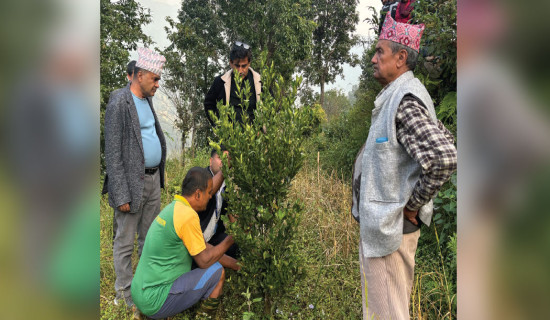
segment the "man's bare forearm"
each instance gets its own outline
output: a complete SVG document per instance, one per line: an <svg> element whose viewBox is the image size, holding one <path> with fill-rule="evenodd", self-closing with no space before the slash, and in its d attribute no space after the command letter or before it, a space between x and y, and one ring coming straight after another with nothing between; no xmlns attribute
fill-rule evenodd
<svg viewBox="0 0 550 320"><path fill-rule="evenodd" d="M237 271L240 270L240 266L236 263L239 262L234 258L225 254L220 258L220 260L219 261L222 266L228 268L232 269Z"/></svg>
<svg viewBox="0 0 550 320"><path fill-rule="evenodd" d="M228 235L222 242L215 246L213 246L207 243L207 248L196 256L194 258L198 265L202 268L207 268L216 262L220 260L220 259L234 242L233 236Z"/></svg>

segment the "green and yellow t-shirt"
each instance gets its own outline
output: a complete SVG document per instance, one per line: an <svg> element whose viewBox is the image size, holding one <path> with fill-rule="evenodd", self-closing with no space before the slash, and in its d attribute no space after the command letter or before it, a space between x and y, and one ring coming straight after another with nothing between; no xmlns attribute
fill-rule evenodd
<svg viewBox="0 0 550 320"><path fill-rule="evenodd" d="M173 282L183 274L191 270L192 257L203 251L206 247L197 213L192 209L184 197L176 195L174 201L164 208L154 221L148 231L141 256L131 286L132 300L143 314L150 316L158 312L166 300Z"/></svg>

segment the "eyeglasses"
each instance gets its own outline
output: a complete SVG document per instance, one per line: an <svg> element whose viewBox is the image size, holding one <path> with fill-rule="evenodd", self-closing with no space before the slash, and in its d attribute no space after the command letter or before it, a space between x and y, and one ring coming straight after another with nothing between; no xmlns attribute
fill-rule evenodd
<svg viewBox="0 0 550 320"><path fill-rule="evenodd" d="M245 43L240 41L236 41L234 44L237 46L241 46L245 49L250 49L250 46L249 45Z"/></svg>

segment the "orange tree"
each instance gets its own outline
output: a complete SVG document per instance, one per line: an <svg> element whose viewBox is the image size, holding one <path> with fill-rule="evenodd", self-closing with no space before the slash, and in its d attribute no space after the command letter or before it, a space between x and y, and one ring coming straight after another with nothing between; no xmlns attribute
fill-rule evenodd
<svg viewBox="0 0 550 320"><path fill-rule="evenodd" d="M287 199L287 194L292 181L304 162L304 152L302 143L318 124L313 109L308 106L297 106L297 92L301 79L286 81L274 71L273 64L269 67L263 67L262 74L263 91L255 113L255 121L248 119L247 113L243 112L243 123L236 122L234 108L218 104L219 118L212 113L217 125L214 132L219 140L210 144L217 148L222 143L229 149L231 168L224 170L226 186L224 198L229 202L228 212L237 218L236 223L230 223L224 218L229 233L233 235L241 250L240 260L242 265L240 273L235 279L235 285L240 292L249 292L256 302L263 298L264 304L263 310L247 311L266 315L273 314L274 302L303 274L297 250L296 235L302 209L301 204ZM248 109L249 85L240 86L240 79L236 78L238 91L244 102L243 109ZM224 168L228 168L227 159L224 155ZM257 309L260 304L251 306Z"/></svg>

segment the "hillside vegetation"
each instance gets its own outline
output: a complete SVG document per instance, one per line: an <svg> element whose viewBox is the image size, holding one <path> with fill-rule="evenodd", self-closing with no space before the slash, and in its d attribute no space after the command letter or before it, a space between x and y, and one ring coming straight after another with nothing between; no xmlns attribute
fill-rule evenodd
<svg viewBox="0 0 550 320"><path fill-rule="evenodd" d="M302 260L304 276L291 287L287 295L276 298L274 319L361 319L361 292L358 253L359 229L357 224L350 214L351 185L347 179L343 180L335 171L331 172L318 168L316 164L317 154L311 153L293 182L289 198L300 199L304 205L304 209L298 230L299 256ZM416 280L414 292L411 298L411 314L414 319L453 319L456 308L456 286L454 281L456 272L456 236L451 249L453 254L447 255L442 262L438 253L440 248L436 241L433 245L421 246L417 256ZM102 197L101 205L101 319L132 319L132 314L121 307L114 306L114 282L115 278L112 254L112 218L113 210L108 206L107 197ZM240 274L228 269L222 302L217 315L217 319L243 319L243 313L249 310L248 305L256 303L243 292L234 291L231 284ZM167 187L162 192L162 207L168 204L176 193L187 170L193 166L207 166L209 154L207 150L202 150L195 158L184 161L173 159L167 162ZM195 307L172 319L194 319ZM430 239L435 230L431 228L422 229L423 236ZM134 255L134 268L137 263L137 249Z"/></svg>

